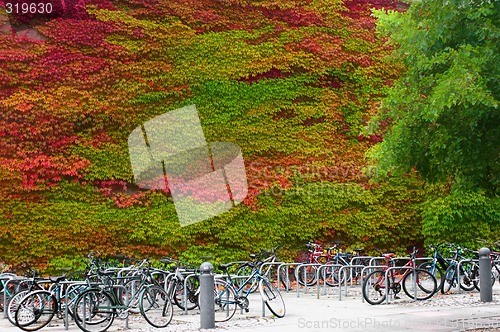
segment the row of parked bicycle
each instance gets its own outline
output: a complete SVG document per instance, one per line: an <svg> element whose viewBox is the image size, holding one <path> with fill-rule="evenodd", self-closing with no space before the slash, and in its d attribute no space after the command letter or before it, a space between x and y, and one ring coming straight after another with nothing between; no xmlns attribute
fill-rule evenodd
<svg viewBox="0 0 500 332"><path fill-rule="evenodd" d="M214 285L215 318L218 322L229 320L239 307L242 311L248 311L252 293L259 291L259 298L275 317L284 317L286 310L280 289L290 290L294 287L306 290L310 286L322 286L361 285L363 298L370 304L380 304L390 296L397 297L402 289L407 296L416 300L428 299L438 292L447 293L453 287L458 286L465 290L479 289L479 270L477 260L473 256L478 253L452 244L442 244L431 246L432 256L427 258L417 257L418 250L414 249L409 257L402 258L390 253L375 257L361 255L361 249L356 249L352 255L339 250L339 242L327 248L317 243L308 243L307 258L295 263L280 263L276 252L280 247L250 255L250 261L240 261L219 265ZM158 328L167 326L171 321L175 310L186 312L199 306L199 269L168 258L158 260L154 268L148 260L113 265L91 254L88 258L88 268L83 277L68 275L47 278L39 277L31 269L29 276L22 277L11 273L0 274L0 304L9 321L25 331L35 331L49 324L54 317L64 320L67 327L71 318L82 331L93 332L107 331L116 317L127 321L129 315L142 316L147 323ZM492 251L491 256L491 281L493 284L500 274L500 252ZM406 259L406 265L399 264Z"/></svg>
<svg viewBox="0 0 500 332"><path fill-rule="evenodd" d="M112 324L115 318L125 319L127 325L129 315L142 316L151 326L159 328L165 327L171 322L174 312L174 306L185 312L199 307L199 269L169 258L159 260L160 267L152 267L148 260L137 261L131 264L112 265L90 254L88 260L88 268L83 278L79 278L74 274L46 278L37 276L34 270L29 269L29 277L23 277L10 273L0 273L1 289L0 300L5 315L11 323L26 331L35 331L48 325L54 317L63 319L66 328L71 318L81 330L88 332L97 332L106 331ZM259 260L255 255L253 261L224 264L218 267L222 273L216 276L214 284L215 320L219 322L228 320L235 314L237 307L248 311L249 301L247 296L258 289L262 300L275 317L285 316L285 305L278 288L258 269L253 269ZM250 275L243 275L244 269L251 269ZM234 275L233 270L238 270L241 275Z"/></svg>
<svg viewBox="0 0 500 332"><path fill-rule="evenodd" d="M414 248L409 257L396 257L391 253L381 254L381 257L360 256L361 249L354 250L354 254L341 253L338 249L338 243L326 249L321 245L313 243L308 243L308 258L304 265L297 267L296 276L298 283L304 286L314 286L318 281L329 286L338 286L349 282L361 284L363 297L369 304L378 304L383 302L388 295L396 297L403 290L406 295L417 300L429 299L439 291L444 294L448 293L454 287L459 286L462 290L469 291L475 289L479 290L480 284L479 266L477 256L479 252L451 244L444 243L428 246L432 253L431 257L418 257L418 250ZM491 284L500 277L500 251L491 251L490 257L491 265ZM406 261L404 265L399 262Z"/></svg>

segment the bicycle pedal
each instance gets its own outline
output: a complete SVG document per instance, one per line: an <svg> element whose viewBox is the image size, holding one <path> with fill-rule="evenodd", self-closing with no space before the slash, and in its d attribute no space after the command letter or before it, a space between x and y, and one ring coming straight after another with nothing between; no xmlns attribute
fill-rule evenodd
<svg viewBox="0 0 500 332"><path fill-rule="evenodd" d="M247 308L245 308L245 312L248 313L249 311L249 309Z"/></svg>

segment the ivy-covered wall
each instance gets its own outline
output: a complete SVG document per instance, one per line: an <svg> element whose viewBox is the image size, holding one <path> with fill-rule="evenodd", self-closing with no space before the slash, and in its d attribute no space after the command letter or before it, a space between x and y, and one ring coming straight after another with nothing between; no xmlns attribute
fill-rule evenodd
<svg viewBox="0 0 500 332"><path fill-rule="evenodd" d="M411 245L422 243L420 207L424 194L421 183L413 178L375 184L370 181L364 152L383 138L362 133L391 84L405 69L387 58L392 49L375 32L375 21L370 8L398 9L397 0L294 0L286 1L216 0L87 1L86 13L75 16L31 20L44 39L37 42L9 32L0 33L0 256L13 266L27 260L43 268L76 264L92 249L110 255L118 252L138 256L171 255L198 262L201 255L212 254L216 262L245 258L248 253L284 243L289 260L306 240L343 240L349 246L403 251ZM196 104L207 141L234 142L242 148L249 182L249 195L241 205L214 219L180 228L168 191L143 191L134 186L126 139L135 127L160 114L189 104ZM4 8L0 9L1 24L9 24Z"/></svg>

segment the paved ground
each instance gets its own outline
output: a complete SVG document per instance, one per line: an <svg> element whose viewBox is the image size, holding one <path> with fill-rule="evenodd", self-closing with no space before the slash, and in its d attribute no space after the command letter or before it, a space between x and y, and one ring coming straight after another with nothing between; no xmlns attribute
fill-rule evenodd
<svg viewBox="0 0 500 332"><path fill-rule="evenodd" d="M253 296L250 302L250 312L242 314L239 309L231 321L217 324L215 331L262 332L284 331L289 332L358 331L436 331L440 332L457 331L500 331L500 286L495 284L493 302L482 303L478 292L461 294L437 295L428 301L411 302L403 295L401 299L389 304L383 304L375 306L362 302L357 289L349 289L348 296L339 301L338 295L326 295L317 300L314 288L307 294L301 293L299 299L296 292L283 293L287 308L286 318L274 319L267 309L265 317L262 317L262 306L258 295ZM199 316L194 313L187 315L176 312L172 323L164 330L150 328L140 317L130 317L129 322L130 332L163 331L175 331L180 332L199 331ZM0 331L5 332L21 331L17 327L11 326L7 319L0 319ZM64 331L64 326L61 320L55 320L52 326L42 329L47 332ZM125 321L116 319L110 331L124 331ZM80 330L72 323L69 330L73 332Z"/></svg>

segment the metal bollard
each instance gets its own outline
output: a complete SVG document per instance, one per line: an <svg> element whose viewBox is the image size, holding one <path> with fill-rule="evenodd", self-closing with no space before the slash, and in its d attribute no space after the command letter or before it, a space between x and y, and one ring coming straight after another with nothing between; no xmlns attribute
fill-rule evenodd
<svg viewBox="0 0 500 332"><path fill-rule="evenodd" d="M200 307L200 329L211 329L215 328L215 312L214 283L214 273L213 275L214 268L212 264L208 262L203 262L200 267L200 277L199 275L200 287L199 301Z"/></svg>
<svg viewBox="0 0 500 332"><path fill-rule="evenodd" d="M492 292L491 271L492 269L490 255L490 249L482 247L479 251L479 272L480 280L479 278L480 288L480 300L483 302L492 302Z"/></svg>

